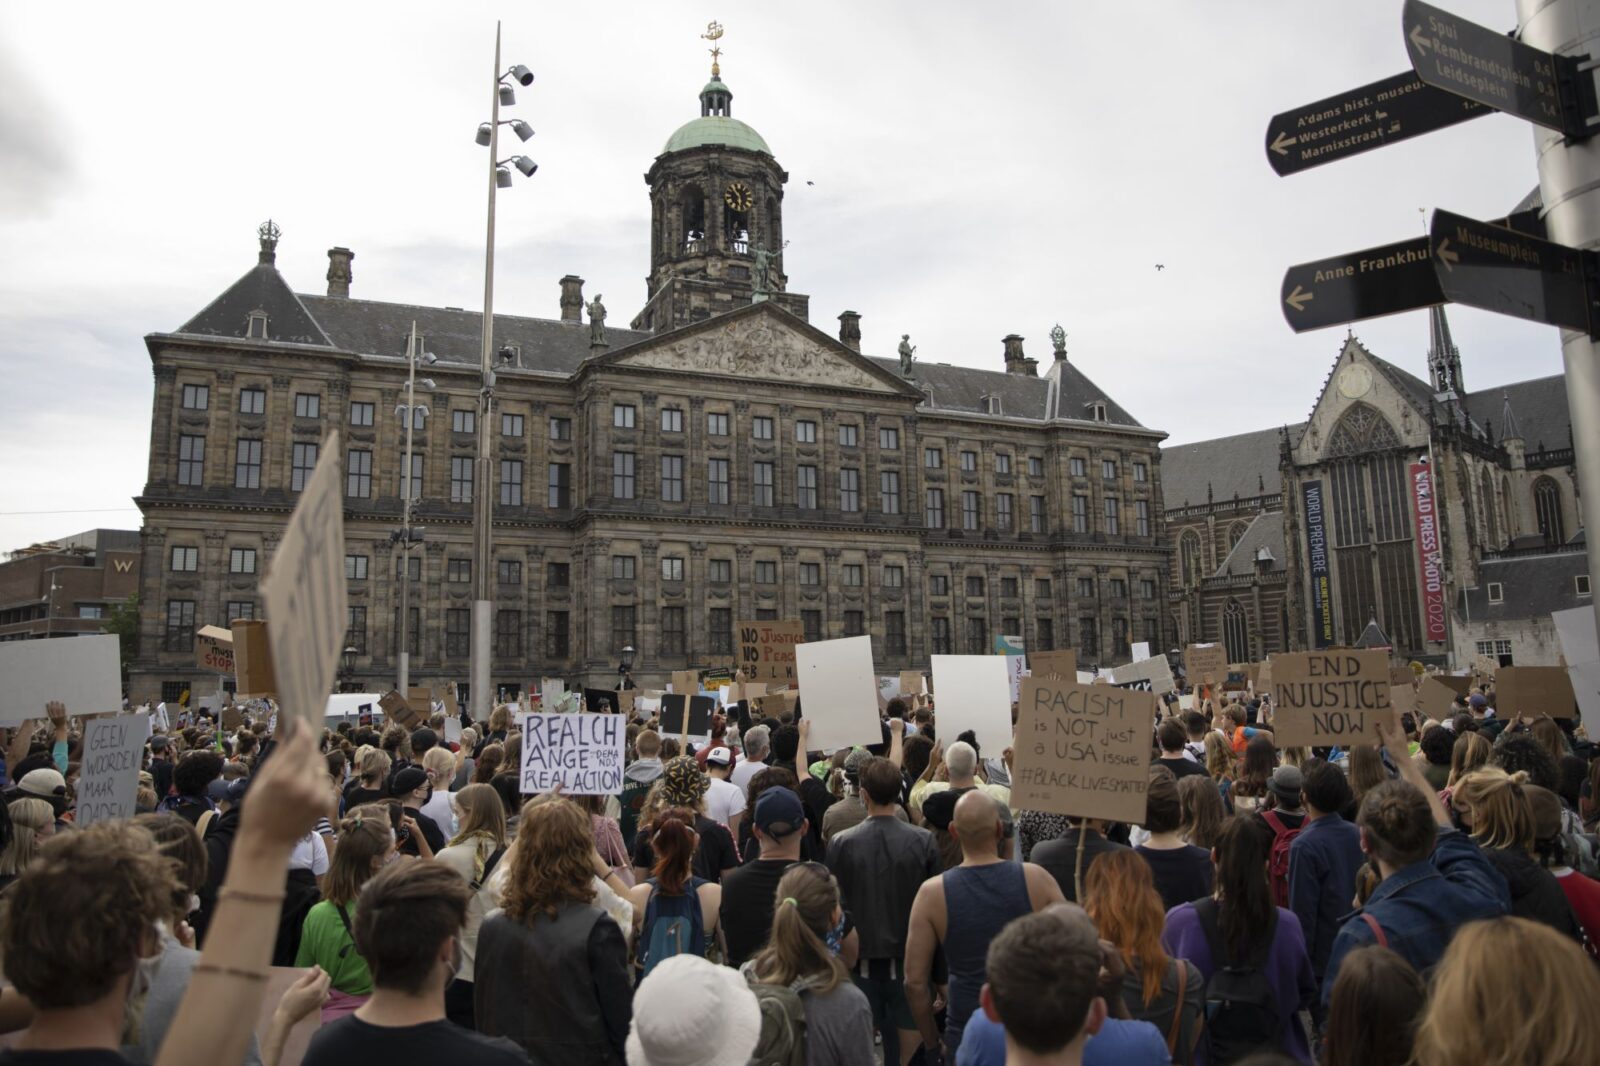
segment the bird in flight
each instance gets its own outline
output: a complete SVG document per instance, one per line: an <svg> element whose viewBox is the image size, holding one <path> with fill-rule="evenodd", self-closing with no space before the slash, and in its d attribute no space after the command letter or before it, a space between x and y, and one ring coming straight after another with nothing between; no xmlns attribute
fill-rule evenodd
<svg viewBox="0 0 1600 1066"><path fill-rule="evenodd" d="M1158 272L1164 269L1164 264L1157 263L1159 264L1155 264L1155 268Z"/></svg>

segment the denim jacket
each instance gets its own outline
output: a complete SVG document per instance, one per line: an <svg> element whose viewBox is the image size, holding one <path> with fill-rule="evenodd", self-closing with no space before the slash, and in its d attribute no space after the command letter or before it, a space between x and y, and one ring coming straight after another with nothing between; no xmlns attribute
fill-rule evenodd
<svg viewBox="0 0 1600 1066"><path fill-rule="evenodd" d="M1503 915L1509 911L1510 901L1506 884L1471 838L1458 830L1439 828L1434 852L1429 859L1405 867L1379 883L1364 907L1347 917L1334 941L1322 984L1322 1002L1327 1006L1343 958L1353 949L1378 942L1362 913L1370 914L1382 928L1388 947L1400 954L1422 975L1440 960L1456 930L1469 921Z"/></svg>

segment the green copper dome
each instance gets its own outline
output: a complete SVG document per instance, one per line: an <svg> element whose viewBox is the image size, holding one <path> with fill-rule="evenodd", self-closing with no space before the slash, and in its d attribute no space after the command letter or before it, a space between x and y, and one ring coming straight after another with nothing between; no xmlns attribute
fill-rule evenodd
<svg viewBox="0 0 1600 1066"><path fill-rule="evenodd" d="M695 118L675 131L666 143L663 153L670 153L699 147L717 145L746 150L771 156L772 152L766 142L752 127L740 120L725 116L712 115Z"/></svg>

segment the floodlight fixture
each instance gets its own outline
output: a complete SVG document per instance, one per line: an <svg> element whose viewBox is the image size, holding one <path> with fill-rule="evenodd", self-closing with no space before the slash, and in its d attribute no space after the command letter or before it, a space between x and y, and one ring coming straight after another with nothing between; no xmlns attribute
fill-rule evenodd
<svg viewBox="0 0 1600 1066"><path fill-rule="evenodd" d="M525 87L532 84L534 80L534 75L532 71L524 65L519 64L513 66L510 71L510 75Z"/></svg>
<svg viewBox="0 0 1600 1066"><path fill-rule="evenodd" d="M489 146L491 142L492 131L489 123L481 123L476 134L476 143L481 146Z"/></svg>

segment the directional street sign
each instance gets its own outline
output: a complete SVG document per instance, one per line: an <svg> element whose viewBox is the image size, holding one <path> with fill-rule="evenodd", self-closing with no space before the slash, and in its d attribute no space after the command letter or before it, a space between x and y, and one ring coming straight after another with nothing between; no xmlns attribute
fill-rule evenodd
<svg viewBox="0 0 1600 1066"><path fill-rule="evenodd" d="M1578 59L1546 52L1416 0L1406 0L1403 11L1405 46L1417 76L1430 85L1577 138L1593 132L1585 120L1596 113L1593 88L1589 87L1580 101L1579 84L1588 81L1577 77Z"/></svg>
<svg viewBox="0 0 1600 1066"><path fill-rule="evenodd" d="M1439 286L1450 301L1569 329L1591 332L1591 280L1595 275L1595 255L1442 210L1435 210L1431 221L1430 242Z"/></svg>
<svg viewBox="0 0 1600 1066"><path fill-rule="evenodd" d="M1412 71L1408 71L1274 116L1269 125L1265 141L1268 162L1279 175L1286 175L1454 125L1489 112L1491 108L1448 91L1427 85Z"/></svg>
<svg viewBox="0 0 1600 1066"><path fill-rule="evenodd" d="M1296 333L1430 306L1447 302L1429 258L1429 241L1425 236L1292 267L1284 275L1281 292L1282 310L1291 327Z"/></svg>

